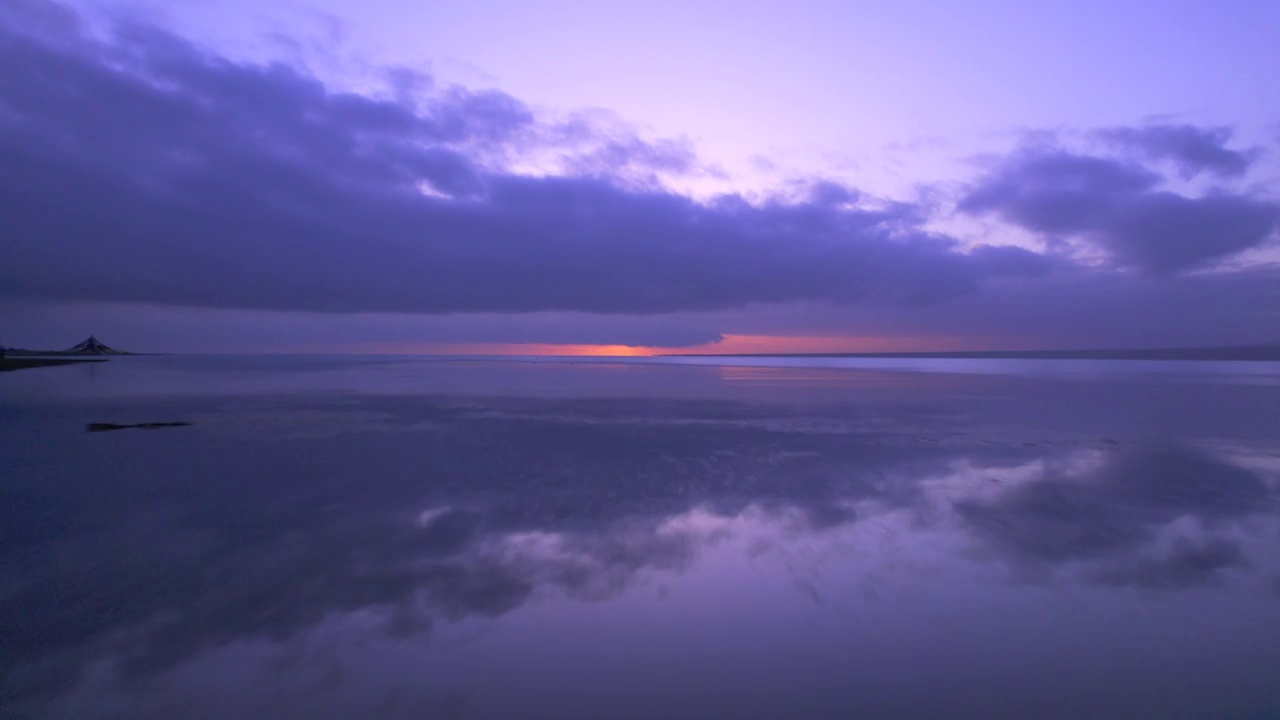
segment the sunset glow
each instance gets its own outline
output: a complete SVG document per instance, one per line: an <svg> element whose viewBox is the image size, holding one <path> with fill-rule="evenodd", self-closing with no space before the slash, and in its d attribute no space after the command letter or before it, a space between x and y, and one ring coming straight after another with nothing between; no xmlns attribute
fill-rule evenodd
<svg viewBox="0 0 1280 720"><path fill-rule="evenodd" d="M864 353L930 351L957 347L961 340L954 338L920 337L878 337L725 335L723 341L682 349L665 349L663 353L709 354L779 354L802 353Z"/></svg>
<svg viewBox="0 0 1280 720"><path fill-rule="evenodd" d="M369 344L342 348L338 352L369 354L534 356L639 357L666 355L782 354L821 353L928 352L949 349L990 349L985 347L972 348L973 338L921 337L863 337L736 335L729 334L720 341L687 347L671 346L637 346L614 344L491 343L467 343L457 344L435 343Z"/></svg>
<svg viewBox="0 0 1280 720"><path fill-rule="evenodd" d="M431 343L403 343L399 344L364 344L356 346L342 347L332 351L357 354L424 355L493 356L603 356L633 357L663 354L665 349L620 345L566 344L536 343L465 343L453 344Z"/></svg>

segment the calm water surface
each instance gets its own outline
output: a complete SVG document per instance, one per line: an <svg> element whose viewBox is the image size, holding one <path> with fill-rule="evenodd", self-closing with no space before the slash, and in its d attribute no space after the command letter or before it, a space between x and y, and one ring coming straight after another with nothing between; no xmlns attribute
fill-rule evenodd
<svg viewBox="0 0 1280 720"><path fill-rule="evenodd" d="M1280 718L1280 364L1101 361L763 359L594 361L374 357L168 356L0 374L0 716L24 718ZM87 422L188 421L191 427L88 433Z"/></svg>

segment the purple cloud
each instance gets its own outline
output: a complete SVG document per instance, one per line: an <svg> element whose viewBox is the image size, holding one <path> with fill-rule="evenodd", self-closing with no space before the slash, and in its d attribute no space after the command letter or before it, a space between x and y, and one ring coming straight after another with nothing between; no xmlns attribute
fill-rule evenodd
<svg viewBox="0 0 1280 720"><path fill-rule="evenodd" d="M1149 159L1173 161L1184 178L1191 178L1205 172L1224 178L1237 178L1245 174L1261 152L1257 149L1237 150L1226 147L1234 135L1233 130L1227 127L1203 128L1185 125L1152 125L1141 127L1124 127L1107 129L1097 133L1101 138L1123 149L1129 149Z"/></svg>
<svg viewBox="0 0 1280 720"><path fill-rule="evenodd" d="M28 70L0 76L0 300L15 304L49 303L203 307L217 312L272 311L278 316L371 313L388 318L351 331L351 342L426 336L477 342L503 341L687 345L770 326L768 308L825 307L823 333L957 335L967 332L1040 341L1047 325L1090 344L1121 338L1183 336L1151 328L1188 297L1211 298L1198 312L1221 320L1201 328L1207 338L1223 327L1254 338L1262 325L1241 329L1232 317L1260 323L1272 272L1254 267L1199 282L1178 273L1208 266L1274 238L1280 213L1276 201L1222 187L1199 197L1169 191L1157 166L1170 161L1188 175L1241 176L1257 153L1230 149L1228 129L1158 125L1098 131L1119 157L1032 146L1004 157L958 199L959 214L991 216L1054 241L1089 244L1111 261L1108 268L1078 264L1057 253L968 243L932 228L941 204L889 203L841 183L812 178L797 184L802 190L751 201L733 195L702 202L662 188L660 178L712 173L686 140L651 140L609 113L585 111L549 121L507 93L442 86L421 73L389 68L386 94L348 92L290 65L235 62L153 26L123 23L106 35L88 33L63 5L25 0L0 12L0 63ZM420 332L414 313L444 317L474 318L474 332L451 321ZM800 332L808 319L783 311L790 325L771 330ZM498 317L531 318L575 318L511 324ZM541 160L538 176L515 171ZM1204 294L1207 286L1250 290Z"/></svg>
<svg viewBox="0 0 1280 720"><path fill-rule="evenodd" d="M1195 198L1160 189L1161 175L1129 161L1077 154L1054 148L1027 148L1004 158L990 174L980 179L958 203L959 212L976 215L990 214L1050 239L1065 237L1080 238L1107 252L1115 263L1157 274L1170 274L1207 265L1272 239L1280 219L1280 206L1275 201L1221 190Z"/></svg>
<svg viewBox="0 0 1280 720"><path fill-rule="evenodd" d="M638 313L721 309L792 300L926 302L975 291L992 275L1046 272L1051 261L1019 249L967 254L955 239L924 230L919 209L903 204L877 208L832 201L857 197L852 191L822 184L812 198L750 203L732 196L704 204L663 190L636 190L601 174L602 164L682 166L682 147L609 140L582 176L534 177L512 174L484 161L488 153L514 152L539 129L527 106L501 93L450 89L418 104L346 93L289 66L240 64L214 55L156 27L123 26L107 41L67 33L57 44L10 25L4 29L3 64L35 69L0 79L2 230L10 240L0 251L0 286L9 297L338 312L520 312L550 310Z"/></svg>

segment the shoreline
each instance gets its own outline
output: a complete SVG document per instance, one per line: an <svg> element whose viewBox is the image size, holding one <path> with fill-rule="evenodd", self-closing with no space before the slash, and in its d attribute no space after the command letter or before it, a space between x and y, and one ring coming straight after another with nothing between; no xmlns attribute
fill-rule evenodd
<svg viewBox="0 0 1280 720"><path fill-rule="evenodd" d="M97 363L106 362L106 358L49 358L27 357L2 357L0 361L0 372L16 371L28 369L85 363Z"/></svg>

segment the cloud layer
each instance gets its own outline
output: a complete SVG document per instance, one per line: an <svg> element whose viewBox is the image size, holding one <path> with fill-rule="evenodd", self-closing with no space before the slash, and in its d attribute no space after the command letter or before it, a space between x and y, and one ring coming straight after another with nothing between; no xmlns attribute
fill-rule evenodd
<svg viewBox="0 0 1280 720"><path fill-rule="evenodd" d="M956 240L924 231L919 209L909 205L866 206L855 192L823 184L809 198L751 203L731 196L709 203L595 174L589 169L682 168L681 147L593 137L588 127L568 134L586 147L577 174L541 177L511 173L491 164L494 157L517 155L551 135L521 102L500 93L447 89L419 102L341 92L291 67L236 65L155 28L121 25L107 42L65 33L55 42L9 28L4 42L5 65L39 69L3 80L3 212L7 236L2 283L9 295L68 300L104 300L247 308L413 312L579 310L598 312L662 312L803 299L921 301L974 291L986 276L1044 271L1045 260L1016 247L962 252Z"/></svg>
<svg viewBox="0 0 1280 720"><path fill-rule="evenodd" d="M666 180L712 173L686 140L649 140L606 112L581 112L551 121L507 93L439 85L431 76L387 69L385 92L344 90L296 66L236 62L157 27L122 20L97 33L61 4L23 0L0 13L0 63L28 70L0 77L0 300L16 305L110 303L282 312L488 315L540 313L617 314L750 313L761 307L814 304L880 314L867 322L948 315L939 307L983 306L970 298L1017 291L1015 306L1054 313L1065 287L1107 286L1109 295L1187 296L1182 275L1217 265L1275 240L1280 209L1275 200L1240 189L1262 150L1233 148L1231 128L1162 124L1095 130L1092 148L1042 141L999 156L956 197L955 216L998 219L982 240L937 230L955 226L938 205L891 201L818 177L772 196L695 199L670 189ZM740 330L702 320L684 329L627 321L640 330L569 333L637 344L689 344ZM1236 305L1225 314L1257 314L1257 305ZM1255 266L1244 283L1268 272ZM500 331L458 333L492 338Z"/></svg>
<svg viewBox="0 0 1280 720"><path fill-rule="evenodd" d="M1168 274L1203 266L1273 238L1280 218L1280 203L1219 190L1194 198L1160 188L1162 177L1151 169L1124 160L1077 154L1051 147L1033 147L1004 158L991 173L977 182L958 204L962 212L973 214L993 213L1005 221L1051 239L1079 238L1106 252L1116 264L1136 267L1152 273ZM1221 169L1226 159L1240 156L1216 145L1217 154L1209 154L1204 146L1186 148L1164 144L1166 135L1158 128L1121 134L1143 151L1173 154L1183 167Z"/></svg>

